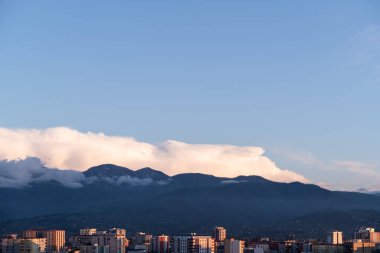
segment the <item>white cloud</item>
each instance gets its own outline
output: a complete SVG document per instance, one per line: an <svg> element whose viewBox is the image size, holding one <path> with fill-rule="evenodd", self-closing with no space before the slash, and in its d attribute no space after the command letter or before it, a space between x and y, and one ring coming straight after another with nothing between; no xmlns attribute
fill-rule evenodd
<svg viewBox="0 0 380 253"><path fill-rule="evenodd" d="M341 67L344 73L351 72L358 73L362 75L368 79L368 84L373 84L378 85L380 81L379 73L380 69L380 26L376 25L370 25L356 33L349 39L345 45L342 45L342 48L347 52L347 56L342 58L343 60ZM363 79L362 85L366 84Z"/></svg>
<svg viewBox="0 0 380 253"><path fill-rule="evenodd" d="M306 178L294 172L278 168L275 163L265 156L263 148L251 146L192 144L169 140L157 145L141 142L130 137L108 136L102 133L83 133L66 127L59 127L40 130L34 129L14 129L0 128L0 159L12 160L29 157L38 157L48 167L72 169L82 171L92 166L105 163L112 163L127 167L133 170L148 166L160 170L169 175L189 172L211 174L216 176L231 177L242 175L258 175L274 181L289 182L293 181L308 182Z"/></svg>
<svg viewBox="0 0 380 253"><path fill-rule="evenodd" d="M68 187L73 188L81 187L83 182L85 178L83 174L76 171L65 170L51 169L47 168L43 166L39 159L35 158L27 158L23 160L8 161L4 160L0 161L0 187L15 188L21 188L27 186L33 182L39 182L55 180L63 185Z"/></svg>
<svg viewBox="0 0 380 253"><path fill-rule="evenodd" d="M271 151L275 154L280 156L288 160L294 161L302 164L309 165L321 165L323 162L311 152L305 152L305 151L282 149L277 148L273 148Z"/></svg>
<svg viewBox="0 0 380 253"><path fill-rule="evenodd" d="M363 192L363 188L369 191L379 191L380 187L380 184L376 183L380 180L379 164L355 160L324 160L312 153L308 152L277 148L270 151L289 162L293 163L295 167L302 166L305 172L312 173L316 171L318 172L318 176L322 175L324 178L319 178L319 182L316 177L314 183L324 188L332 190L340 190L359 191Z"/></svg>
<svg viewBox="0 0 380 253"><path fill-rule="evenodd" d="M344 160L342 161L334 161L332 165L335 168L346 170L350 171L355 173L365 175L363 176L375 177L380 180L380 173L376 170L377 166L374 164L372 164L360 161Z"/></svg>
<svg viewBox="0 0 380 253"><path fill-rule="evenodd" d="M245 180L223 180L225 181L221 181L221 184L232 184L241 183L248 182Z"/></svg>
<svg viewBox="0 0 380 253"><path fill-rule="evenodd" d="M356 54L355 63L359 64L372 63L378 62L380 55L380 27L372 25L367 27L362 31L352 38L352 43L357 46Z"/></svg>
<svg viewBox="0 0 380 253"><path fill-rule="evenodd" d="M78 188L83 186L83 184L90 184L100 179L94 177L86 178L81 172L72 170L62 170L45 167L38 158L33 157L29 157L25 159L13 160L0 160L0 187L9 188L21 188L29 186L33 183L46 182L53 180L69 188ZM116 185L127 184L134 186L142 186L154 183L154 181L150 178L139 178L127 176L123 176L116 178L102 178L109 183L116 184ZM162 181L158 181L157 184L162 184L167 183Z"/></svg>
<svg viewBox="0 0 380 253"><path fill-rule="evenodd" d="M151 178L143 178L143 179L131 177L129 176L122 176L118 178L116 184L117 182L117 186L118 185L126 183L135 186L141 186L148 185L154 182L153 181Z"/></svg>

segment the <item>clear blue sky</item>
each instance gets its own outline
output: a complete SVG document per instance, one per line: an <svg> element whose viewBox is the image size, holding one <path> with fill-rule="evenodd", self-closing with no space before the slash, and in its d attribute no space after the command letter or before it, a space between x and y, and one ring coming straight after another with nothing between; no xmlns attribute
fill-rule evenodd
<svg viewBox="0 0 380 253"><path fill-rule="evenodd" d="M268 155L282 167L291 169L317 181L324 181L327 172L332 176L330 183L342 183L341 174L345 174L343 181L349 181L361 173L351 168L346 171L339 169L324 169L337 161L354 161L365 167L380 173L380 112L380 1L227 1L223 0L197 1L79 1L75 0L55 1L26 1L0 0L0 126L10 128L44 128L56 126L68 126L81 131L100 131L110 135L132 136L140 140L156 143L169 139L195 143L220 143L261 146L268 151ZM363 179L358 185L365 186L365 177L361 175Z"/></svg>

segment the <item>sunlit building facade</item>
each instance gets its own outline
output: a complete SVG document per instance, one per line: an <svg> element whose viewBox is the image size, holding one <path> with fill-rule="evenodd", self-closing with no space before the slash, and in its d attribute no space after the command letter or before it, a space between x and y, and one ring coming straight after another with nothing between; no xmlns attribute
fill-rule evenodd
<svg viewBox="0 0 380 253"><path fill-rule="evenodd" d="M223 227L218 227L218 226L214 228L213 232L213 236L216 242L224 242L224 241L226 238L226 229Z"/></svg>
<svg viewBox="0 0 380 253"><path fill-rule="evenodd" d="M367 242L380 243L380 232L376 232L374 228L364 227L363 227L356 229L354 236L354 240L358 241L359 242Z"/></svg>
<svg viewBox="0 0 380 253"><path fill-rule="evenodd" d="M343 242L343 233L340 231L331 231L327 233L327 243L332 244L342 244Z"/></svg>
<svg viewBox="0 0 380 253"><path fill-rule="evenodd" d="M45 253L46 251L46 245L47 243L46 238L4 238L6 239L2 239L1 244L2 253Z"/></svg>
<svg viewBox="0 0 380 253"><path fill-rule="evenodd" d="M244 241L240 240L236 240L232 238L230 239L226 239L224 245L224 253L243 253L244 251Z"/></svg>
<svg viewBox="0 0 380 253"><path fill-rule="evenodd" d="M170 243L169 236L163 235L159 235L161 236L156 236L153 238L152 245L152 251L155 253L169 253L169 245Z"/></svg>
<svg viewBox="0 0 380 253"><path fill-rule="evenodd" d="M215 243L214 239L210 236L198 236L194 234L190 235L192 236L173 236L170 241L170 252L173 253L214 253L215 251Z"/></svg>
<svg viewBox="0 0 380 253"><path fill-rule="evenodd" d="M60 252L64 250L65 244L65 231L63 230L47 230L49 231L44 231L45 236L47 240L47 253Z"/></svg>
<svg viewBox="0 0 380 253"><path fill-rule="evenodd" d="M73 247L73 249L80 250L84 251L85 250L89 251L95 249L100 253L125 253L125 248L127 244L126 233L125 229L115 228L105 231L98 231L94 234L86 235L79 235L71 237L70 241ZM88 246L94 246L93 248L89 248L83 249Z"/></svg>

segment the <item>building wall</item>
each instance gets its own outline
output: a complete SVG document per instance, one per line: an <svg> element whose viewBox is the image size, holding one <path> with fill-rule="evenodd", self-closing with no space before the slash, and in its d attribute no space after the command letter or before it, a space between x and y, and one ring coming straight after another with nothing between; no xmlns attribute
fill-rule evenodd
<svg viewBox="0 0 380 253"><path fill-rule="evenodd" d="M11 238L9 239L2 239L1 244L2 253L45 253L46 251L46 238Z"/></svg>
<svg viewBox="0 0 380 253"><path fill-rule="evenodd" d="M379 243L380 241L380 234L379 232L375 232L375 229L373 228L358 228L355 233L354 235L354 239L356 240L360 240L363 242L370 242Z"/></svg>
<svg viewBox="0 0 380 253"><path fill-rule="evenodd" d="M214 239L209 236L199 236L194 235L190 236L173 236L170 241L170 252L175 253L215 253L215 243Z"/></svg>
<svg viewBox="0 0 380 253"><path fill-rule="evenodd" d="M370 242L379 243L380 243L380 232L374 232L370 233Z"/></svg>
<svg viewBox="0 0 380 253"><path fill-rule="evenodd" d="M312 252L315 253L345 253L346 250L344 246L343 245L339 245L335 244L336 245L327 244L323 244L321 245L313 245L312 248Z"/></svg>
<svg viewBox="0 0 380 253"><path fill-rule="evenodd" d="M112 229L107 231L97 231L96 234L89 235L85 235L73 236L70 240L72 244L74 249L80 249L84 246L93 246L97 245L99 247L98 250L105 251L109 249L109 253L125 253L125 247L127 243L127 240L125 236L126 232L124 229Z"/></svg>
<svg viewBox="0 0 380 253"><path fill-rule="evenodd" d="M327 243L332 244L342 244L343 242L343 233L340 231L332 231L328 233L327 238Z"/></svg>
<svg viewBox="0 0 380 253"><path fill-rule="evenodd" d="M59 252L64 250L65 242L65 231L63 230L49 230L44 232L47 240L47 253Z"/></svg>
<svg viewBox="0 0 380 253"><path fill-rule="evenodd" d="M168 236L162 235L160 236L155 236L153 240L153 245L152 249L154 253L168 253L169 251L169 243L170 241Z"/></svg>
<svg viewBox="0 0 380 253"><path fill-rule="evenodd" d="M370 242L355 242L353 243L352 243L350 248L352 253L371 253L375 252L376 248L376 243Z"/></svg>
<svg viewBox="0 0 380 253"><path fill-rule="evenodd" d="M214 253L215 251L215 243L214 239L209 236L192 236L191 241L191 246L192 248L191 253Z"/></svg>
<svg viewBox="0 0 380 253"><path fill-rule="evenodd" d="M224 241L226 238L226 229L223 227L215 227L213 232L213 236L215 240L215 241L220 242L224 242Z"/></svg>
<svg viewBox="0 0 380 253"><path fill-rule="evenodd" d="M231 239L226 239L224 245L225 253L243 253L244 251L244 241Z"/></svg>
<svg viewBox="0 0 380 253"><path fill-rule="evenodd" d="M98 229L92 228L87 228L83 229L80 229L80 235L91 235L96 234L97 230Z"/></svg>
<svg viewBox="0 0 380 253"><path fill-rule="evenodd" d="M22 232L22 238L46 238L44 234L44 231L38 230L26 230Z"/></svg>
<svg viewBox="0 0 380 253"><path fill-rule="evenodd" d="M255 244L254 247L254 251L255 253L260 252L265 253L269 253L269 244Z"/></svg>
<svg viewBox="0 0 380 253"><path fill-rule="evenodd" d="M172 236L170 240L170 252L173 253L190 253L190 242L191 236Z"/></svg>

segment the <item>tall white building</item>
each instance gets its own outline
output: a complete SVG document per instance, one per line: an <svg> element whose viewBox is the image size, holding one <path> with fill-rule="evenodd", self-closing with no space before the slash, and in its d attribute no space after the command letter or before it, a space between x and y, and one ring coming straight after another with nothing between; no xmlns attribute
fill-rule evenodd
<svg viewBox="0 0 380 253"><path fill-rule="evenodd" d="M224 253L243 253L244 251L244 241L240 240L236 240L232 238L230 239L226 239L224 245Z"/></svg>
<svg viewBox="0 0 380 253"><path fill-rule="evenodd" d="M332 244L342 244L343 242L343 235L341 231L330 231L329 233L328 231L327 238L327 243Z"/></svg>

